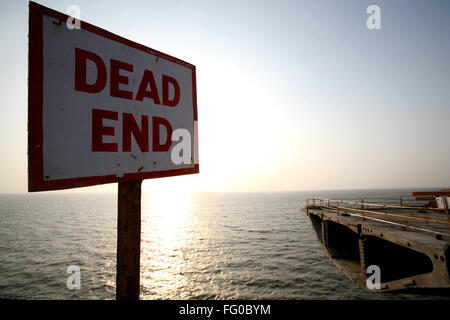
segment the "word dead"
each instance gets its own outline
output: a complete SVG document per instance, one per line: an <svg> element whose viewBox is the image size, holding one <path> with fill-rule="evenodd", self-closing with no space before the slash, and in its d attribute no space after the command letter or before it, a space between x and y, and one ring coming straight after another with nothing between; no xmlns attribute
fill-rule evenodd
<svg viewBox="0 0 450 320"><path fill-rule="evenodd" d="M129 77L121 73L121 71L130 72L134 72L134 65L114 59L110 59L110 88L109 95L113 97L131 100L142 101L146 98L153 100L154 104L175 107L178 105L180 98L180 87L175 78L162 74L162 95L159 94L155 79L152 71L147 69L144 70L137 93L134 95L132 91L120 89L120 85L129 85ZM108 79L106 66L101 57L94 53L79 48L75 48L75 90L90 93L98 93L104 90ZM88 60L96 66L97 74L95 81L92 83L87 83L87 74L86 70ZM173 95L169 96L169 91L173 91Z"/></svg>

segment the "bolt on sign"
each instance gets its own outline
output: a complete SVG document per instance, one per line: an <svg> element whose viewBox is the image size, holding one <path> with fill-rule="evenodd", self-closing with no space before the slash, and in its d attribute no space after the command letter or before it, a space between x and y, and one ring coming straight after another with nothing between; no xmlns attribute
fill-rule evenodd
<svg viewBox="0 0 450 320"><path fill-rule="evenodd" d="M199 173L196 88L196 73L194 65L129 40L82 21L79 28L68 28L66 22L69 16L31 2L30 7L28 127L29 191L40 191L71 188L107 183L131 181L195 173Z"/></svg>

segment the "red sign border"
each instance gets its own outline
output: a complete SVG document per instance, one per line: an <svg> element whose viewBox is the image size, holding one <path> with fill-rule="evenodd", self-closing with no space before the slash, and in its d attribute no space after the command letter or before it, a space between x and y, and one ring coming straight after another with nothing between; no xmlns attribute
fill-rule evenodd
<svg viewBox="0 0 450 320"><path fill-rule="evenodd" d="M129 173L120 178L115 175L97 176L52 180L44 180L43 163L43 48L43 16L47 15L57 19L62 23L66 23L69 16L38 4L30 1L29 6L29 29L28 102L28 192L56 190L90 186L109 183L131 181L199 173L199 164L195 164L193 168L188 168L150 172ZM196 69L194 65L119 36L88 23L80 21L80 27L85 30L148 53L181 65L192 70L193 114L194 121L197 121L196 73ZM197 141L196 136L193 141Z"/></svg>

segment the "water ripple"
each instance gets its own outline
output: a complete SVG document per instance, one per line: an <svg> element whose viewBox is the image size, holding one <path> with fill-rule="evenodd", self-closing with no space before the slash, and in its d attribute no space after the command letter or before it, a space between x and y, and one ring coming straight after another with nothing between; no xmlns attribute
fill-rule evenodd
<svg viewBox="0 0 450 320"><path fill-rule="evenodd" d="M299 211L309 192L288 192L281 193L219 194L199 194L177 197L178 201L160 201L151 195L143 195L142 204L141 280L141 299L386 299L387 295L374 295L359 289L330 263L322 251L307 217ZM115 299L115 275L117 206L116 195L25 194L27 195L0 195L0 298L45 299ZM81 290L69 290L66 286L67 276L66 270L69 265L78 265L81 269ZM389 299L421 299L437 297L407 294L389 294Z"/></svg>

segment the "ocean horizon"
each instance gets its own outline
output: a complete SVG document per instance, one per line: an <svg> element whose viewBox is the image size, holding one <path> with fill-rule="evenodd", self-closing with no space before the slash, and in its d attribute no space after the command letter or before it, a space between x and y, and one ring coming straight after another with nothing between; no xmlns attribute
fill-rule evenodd
<svg viewBox="0 0 450 320"><path fill-rule="evenodd" d="M448 296L407 293L373 293L362 290L337 269L327 258L307 217L301 210L309 197L339 198L365 198L410 196L417 188L251 192L200 192L196 193L178 192L170 195L157 193L142 193L141 254L141 299L162 300L227 300L242 299L256 300L273 299L277 300L330 299L344 300L393 299L448 299ZM52 193L0 194L0 299L73 299L104 300L115 299L117 232L117 193L67 193ZM68 266L79 268L79 290L67 285L71 273Z"/></svg>

